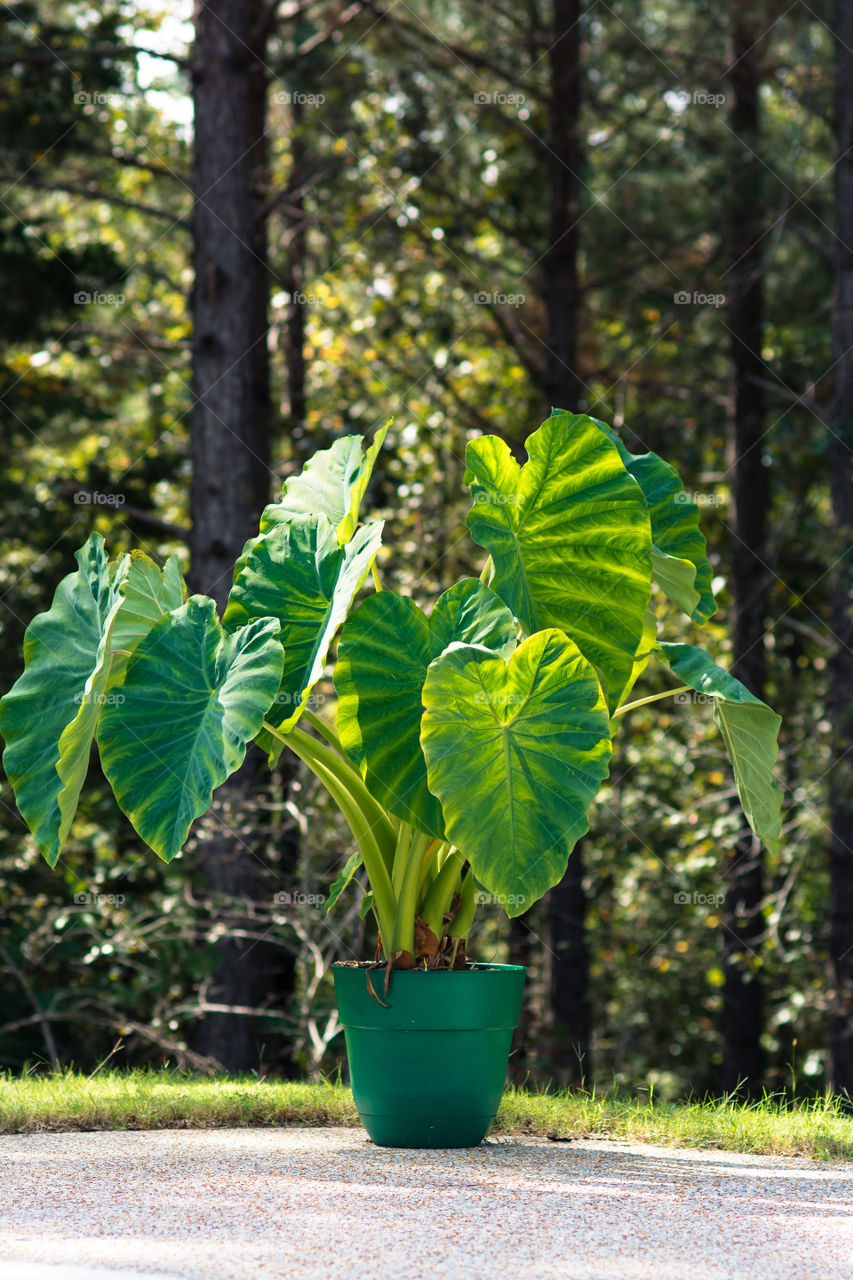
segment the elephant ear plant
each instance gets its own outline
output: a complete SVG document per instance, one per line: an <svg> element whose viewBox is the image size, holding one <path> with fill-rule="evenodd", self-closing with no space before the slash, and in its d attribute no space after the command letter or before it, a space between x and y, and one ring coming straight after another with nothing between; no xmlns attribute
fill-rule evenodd
<svg viewBox="0 0 853 1280"><path fill-rule="evenodd" d="M223 617L204 595L187 598L176 559L160 567L139 551L110 561L97 533L77 553L77 569L60 583L51 607L26 630L23 675L0 702L5 768L22 814L46 860L54 867L73 821L94 741L117 802L144 841L166 862L177 854L217 787L239 767L252 740L274 760L287 747L325 786L353 833L353 850L329 894L329 908L356 878L377 921L386 969L462 969L477 902L486 893L519 915L561 879L610 764L614 733L630 708L688 689L703 694L721 731L747 821L771 850L779 840L781 795L772 778L780 719L699 647L659 639L652 604L665 596L695 624L704 624L715 610L710 567L696 509L671 466L654 454L632 455L606 425L584 415L556 412L527 440L528 460L520 466L500 437L485 436L468 443L465 481L474 499L467 520L476 575L456 582L425 613L413 599L382 588L375 564L384 525L359 512L385 431L366 450L360 437L342 437L290 479L240 556ZM338 713L334 722L309 710L310 691L327 672L332 653ZM675 688L633 699L634 684L652 660L673 674Z"/></svg>

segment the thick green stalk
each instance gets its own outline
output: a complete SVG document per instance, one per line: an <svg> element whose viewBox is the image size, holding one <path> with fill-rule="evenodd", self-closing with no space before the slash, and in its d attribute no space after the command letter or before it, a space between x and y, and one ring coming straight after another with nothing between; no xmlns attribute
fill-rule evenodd
<svg viewBox="0 0 853 1280"><path fill-rule="evenodd" d="M338 734L332 726L320 716L317 715L306 708L302 712L301 719L310 725L342 758L346 759Z"/></svg>
<svg viewBox="0 0 853 1280"><path fill-rule="evenodd" d="M393 860L392 875L392 888L399 902L411 848L413 833L411 826L406 821L401 821L399 826Z"/></svg>
<svg viewBox="0 0 853 1280"><path fill-rule="evenodd" d="M436 878L441 869L444 859L441 855L451 847L447 843L435 838L427 848L422 859L420 884L419 889L419 900L424 900L429 888Z"/></svg>
<svg viewBox="0 0 853 1280"><path fill-rule="evenodd" d="M396 903L385 861L373 828L356 798L337 774L328 767L321 755L319 744L307 734L292 730L286 735L269 725L265 725L269 732L286 743L290 748L315 774L325 787L345 819L360 850L373 894L377 917L384 944L388 946L393 936L395 925Z"/></svg>
<svg viewBox="0 0 853 1280"><path fill-rule="evenodd" d="M458 850L453 849L445 860L424 901L421 912L421 917L438 939L442 937L444 918L451 906L454 894L457 890L464 859Z"/></svg>
<svg viewBox="0 0 853 1280"><path fill-rule="evenodd" d="M422 856L416 840L412 840L406 857L400 890L397 900L397 908L391 952L407 951L414 956L414 931L417 908Z"/></svg>
<svg viewBox="0 0 853 1280"><path fill-rule="evenodd" d="M469 872L461 886L461 895L462 901L458 912L451 925L452 936L458 938L467 938L471 930L478 903L476 889L473 875Z"/></svg>
<svg viewBox="0 0 853 1280"><path fill-rule="evenodd" d="M311 754L312 758L319 760L341 783L353 798L369 821L389 874L392 867L397 835L388 816L376 800L372 797L359 773L344 757L310 736L296 726L283 735L265 722L264 727L295 750L297 746Z"/></svg>

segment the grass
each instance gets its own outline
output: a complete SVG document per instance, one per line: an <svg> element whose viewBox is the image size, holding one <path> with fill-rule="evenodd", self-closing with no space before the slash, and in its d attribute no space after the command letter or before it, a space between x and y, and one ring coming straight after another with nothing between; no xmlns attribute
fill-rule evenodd
<svg viewBox="0 0 853 1280"><path fill-rule="evenodd" d="M293 1126L358 1126L358 1120L349 1089L338 1081L314 1084L241 1078L197 1078L174 1071L104 1071L88 1078L71 1070L50 1075L0 1076L0 1134L78 1130ZM493 1133L537 1135L552 1138L604 1138L760 1154L797 1155L826 1160L853 1160L853 1118L832 1098L793 1101L772 1097L750 1104L732 1100L671 1103L616 1093L539 1093L510 1088L505 1094Z"/></svg>

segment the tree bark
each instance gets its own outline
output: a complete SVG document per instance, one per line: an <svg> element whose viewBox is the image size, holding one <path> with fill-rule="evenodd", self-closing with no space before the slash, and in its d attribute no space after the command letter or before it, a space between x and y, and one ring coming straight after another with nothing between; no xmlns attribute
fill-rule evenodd
<svg viewBox="0 0 853 1280"><path fill-rule="evenodd" d="M834 532L832 547L834 566L831 622L835 648L829 663L829 707L832 730L832 766L829 774L831 899L830 904L830 951L832 971L833 1005L830 1028L830 1083L835 1090L853 1099L853 246L853 8L844 0L837 0L835 23L835 189L834 286L832 351L835 379L830 440L828 452Z"/></svg>
<svg viewBox="0 0 853 1280"><path fill-rule="evenodd" d="M548 149L546 156L549 212L548 247L543 259L546 336L545 386L546 414L554 407L573 411L577 409L582 385L577 373L578 347L578 230L581 154L579 138L581 96L580 59L580 0L553 0L552 29L549 42L550 106Z"/></svg>
<svg viewBox="0 0 853 1280"><path fill-rule="evenodd" d="M256 530L259 513L267 499L269 479L269 381L266 342L269 283L264 208L267 162L264 131L266 88L262 49L252 49L252 18L261 12L260 0L210 0L197 6L197 26L192 75L195 120L194 189L195 288L193 302L193 348L195 404L192 425L192 576L194 588L214 597L221 608L230 589L232 565L247 538Z"/></svg>
<svg viewBox="0 0 853 1280"><path fill-rule="evenodd" d="M582 385L578 376L578 230L581 153L579 138L581 98L581 0L554 0L549 55L550 81L550 120L547 165L549 210L548 249L543 260L546 330L545 411L549 414L552 407L576 411ZM548 940L551 954L549 1015L552 1065L571 1085L590 1073L590 1017L588 1001L589 966L585 927L585 898L581 847L572 852L563 881L551 890L546 900Z"/></svg>
<svg viewBox="0 0 853 1280"><path fill-rule="evenodd" d="M764 637L768 579L766 566L767 516L769 498L768 473L762 462L765 413L762 374L764 216L761 203L760 122L759 94L761 82L760 43L763 27L737 9L733 28L730 125L737 147L731 170L728 237L730 258L728 315L733 382L732 449L734 516L732 555L733 625L733 672L758 698L764 697L765 675ZM763 933L763 856L761 844L750 834L738 841L728 856L725 872L726 901L724 934L725 980L723 999L723 1057L721 1084L724 1093L738 1090L748 1096L760 1095L763 1069L761 1045L763 1006L759 964L760 939Z"/></svg>
<svg viewBox="0 0 853 1280"><path fill-rule="evenodd" d="M307 413L307 387L305 348L307 321L307 306L304 290L306 276L307 222L304 197L309 163L308 150L303 132L304 108L297 100L291 104L292 122L291 166L286 218L290 230L284 284L291 296L284 339L284 351L287 375L287 423L291 437L298 440L304 436Z"/></svg>
<svg viewBox="0 0 853 1280"><path fill-rule="evenodd" d="M550 999L552 1055L553 1064L563 1086L578 1087L590 1079L591 1020L589 998L589 959L585 926L586 898L583 882L583 841L580 841L571 855L567 872L560 884L550 891L547 901L551 956L550 975Z"/></svg>
<svg viewBox="0 0 853 1280"><path fill-rule="evenodd" d="M247 538L255 531L269 488L269 379L267 343L269 281L264 210L267 190L265 41L260 0L209 0L196 6L196 37L192 60L195 139L193 171L195 267L193 353L195 403L192 416L191 583L193 590L211 595L222 610L231 584L232 566ZM248 905L258 893L259 860L254 856L248 815L261 761L257 752L217 793L214 811L218 820L204 828L199 850L207 894L213 904ZM244 1071L258 1064L254 1025L248 1016L213 1011L200 1024L195 1047L231 1071ZM211 1003L251 1008L260 999L261 949L227 938L217 945L223 959L207 997Z"/></svg>

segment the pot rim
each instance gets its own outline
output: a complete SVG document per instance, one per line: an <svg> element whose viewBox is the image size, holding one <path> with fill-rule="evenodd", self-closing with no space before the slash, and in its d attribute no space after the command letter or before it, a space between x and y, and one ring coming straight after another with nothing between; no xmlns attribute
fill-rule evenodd
<svg viewBox="0 0 853 1280"><path fill-rule="evenodd" d="M482 962L474 962L461 969L452 970L446 969L396 969L392 971L395 980L404 975L426 974L443 975L457 975L478 972L500 971L505 972L526 972L528 967L523 965ZM386 966L369 961L360 961L356 964L344 961L333 961L329 968L334 969L338 968L356 971L384 971Z"/></svg>

